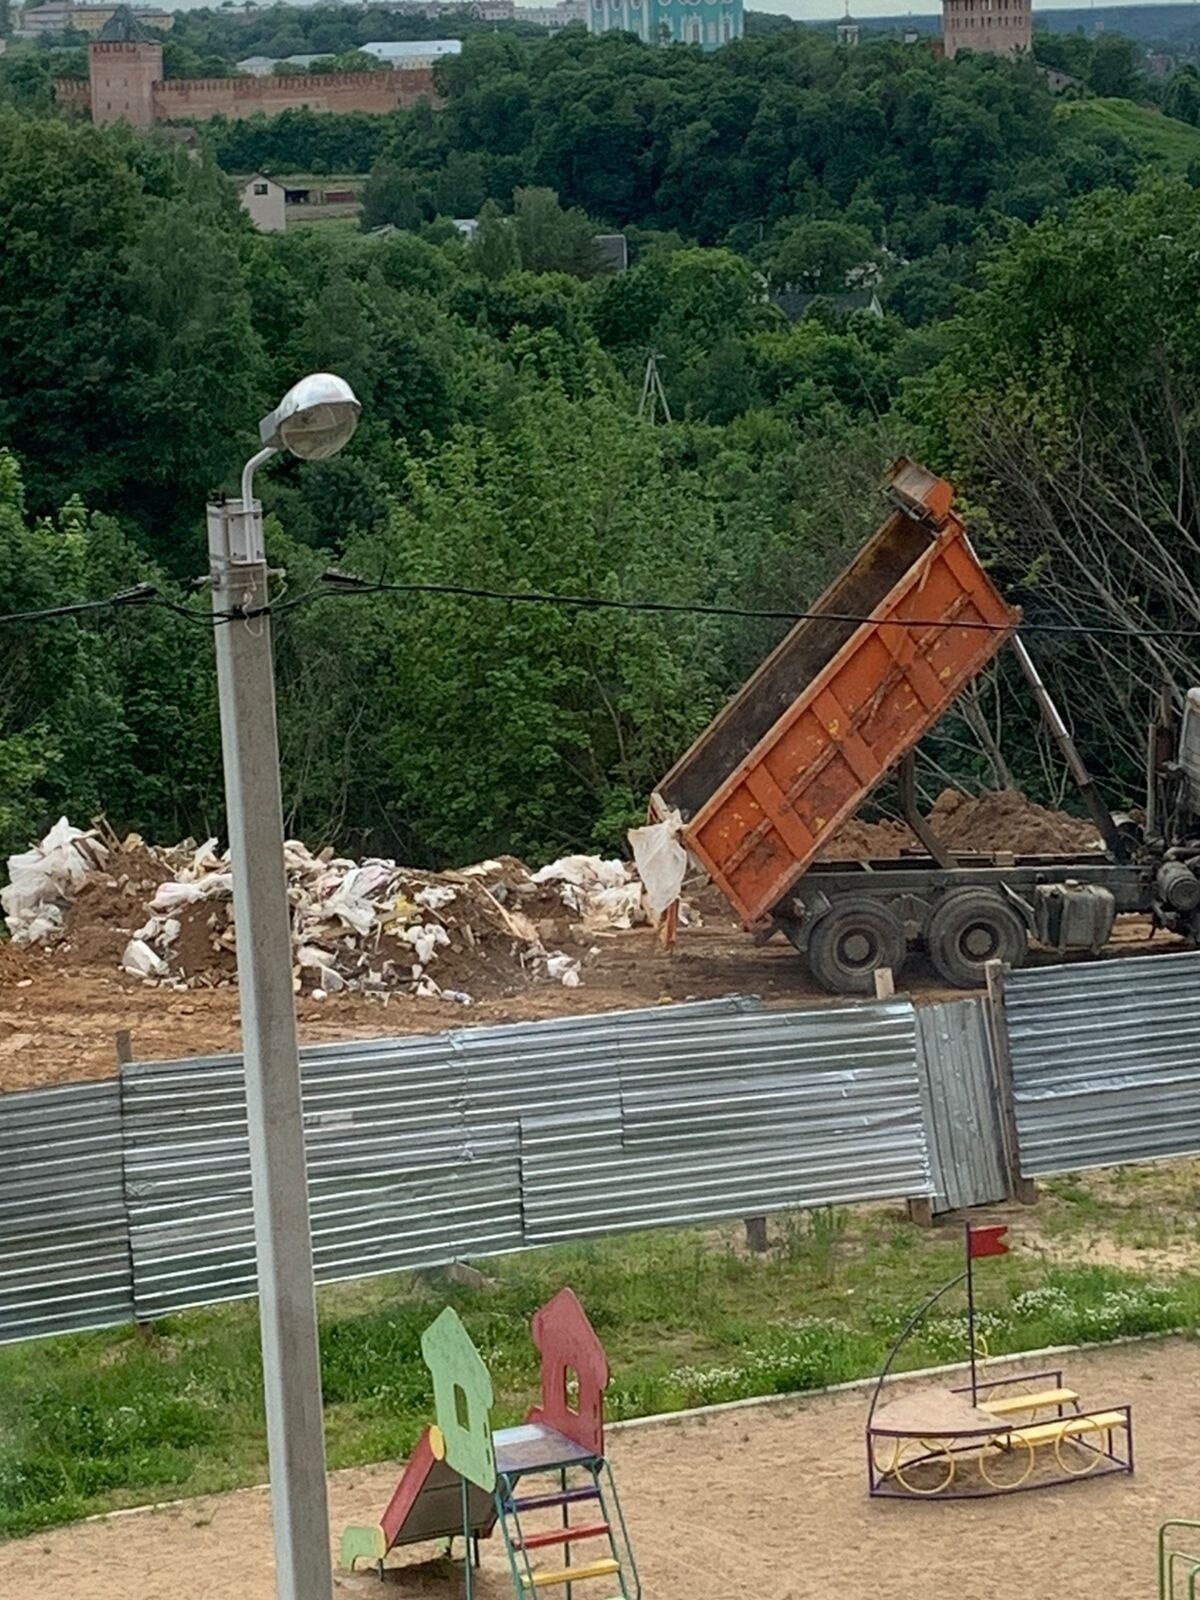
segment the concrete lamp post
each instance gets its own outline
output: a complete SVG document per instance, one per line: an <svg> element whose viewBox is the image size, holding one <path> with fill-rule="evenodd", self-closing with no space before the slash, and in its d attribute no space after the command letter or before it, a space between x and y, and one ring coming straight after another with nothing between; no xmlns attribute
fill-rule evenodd
<svg viewBox="0 0 1200 1600"><path fill-rule="evenodd" d="M255 470L283 449L302 459L323 459L339 452L355 431L361 408L348 384L332 374L314 374L298 382L259 427L264 447L244 466L241 500L208 505L207 517L223 759L232 868L259 1299L278 1600L331 1600L332 1590L318 1340L292 970L291 931L283 848L283 829L267 572L260 505L252 497Z"/></svg>

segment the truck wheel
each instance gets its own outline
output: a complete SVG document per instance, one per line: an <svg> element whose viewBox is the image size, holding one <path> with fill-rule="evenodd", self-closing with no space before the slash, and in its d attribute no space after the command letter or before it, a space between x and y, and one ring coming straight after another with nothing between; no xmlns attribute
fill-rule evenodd
<svg viewBox="0 0 1200 1600"><path fill-rule="evenodd" d="M936 970L948 983L961 988L982 987L986 981L986 963L997 959L1014 968L1023 965L1028 951L1028 933L1024 922L1017 911L998 893L985 889L961 888L948 893L939 903L930 917L926 936L929 955Z"/></svg>
<svg viewBox="0 0 1200 1600"><path fill-rule="evenodd" d="M809 936L807 955L812 972L822 986L836 994L874 994L874 972L881 968L890 968L898 975L907 954L907 943L903 925L885 904L867 897L849 897L837 900L815 923Z"/></svg>

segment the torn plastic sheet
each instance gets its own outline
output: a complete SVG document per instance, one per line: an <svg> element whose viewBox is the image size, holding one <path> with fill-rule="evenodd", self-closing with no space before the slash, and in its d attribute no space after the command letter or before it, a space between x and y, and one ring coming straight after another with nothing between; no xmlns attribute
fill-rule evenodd
<svg viewBox="0 0 1200 1600"><path fill-rule="evenodd" d="M656 915L661 915L680 898L688 866L688 853L680 841L683 823L680 813L676 808L663 820L629 831L627 835L644 891L646 902Z"/></svg>

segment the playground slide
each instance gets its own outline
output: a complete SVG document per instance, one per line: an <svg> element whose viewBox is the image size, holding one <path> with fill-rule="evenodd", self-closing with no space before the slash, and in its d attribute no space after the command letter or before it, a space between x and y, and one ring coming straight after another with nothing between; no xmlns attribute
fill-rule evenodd
<svg viewBox="0 0 1200 1600"><path fill-rule="evenodd" d="M532 1336L541 1356L541 1397L524 1424L494 1431L490 1422L495 1393L487 1366L455 1310L446 1307L422 1335L421 1352L433 1380L435 1422L425 1430L378 1525L348 1527L341 1544L341 1566L353 1570L359 1560L372 1561L383 1579L385 1557L396 1546L463 1535L464 1600L473 1600L479 1539L500 1528L516 1600L543 1589L564 1586L569 1597L575 1585L594 1579L613 1579L607 1600L640 1600L641 1586L611 1470L604 1455L603 1396L610 1378L604 1349L575 1294L565 1287L533 1317ZM531 1478L543 1479L532 1494L517 1491ZM572 1508L584 1508L585 1521L572 1520ZM541 1513L552 1514L547 1526L536 1525Z"/></svg>
<svg viewBox="0 0 1200 1600"><path fill-rule="evenodd" d="M378 1526L350 1526L345 1529L341 1544L341 1564L352 1571L359 1559L380 1563L392 1548L423 1541L461 1536L464 1530L463 1479L448 1463L442 1431L435 1425L425 1428ZM468 1482L468 1523L474 1537L485 1537L491 1534L497 1515L495 1496Z"/></svg>

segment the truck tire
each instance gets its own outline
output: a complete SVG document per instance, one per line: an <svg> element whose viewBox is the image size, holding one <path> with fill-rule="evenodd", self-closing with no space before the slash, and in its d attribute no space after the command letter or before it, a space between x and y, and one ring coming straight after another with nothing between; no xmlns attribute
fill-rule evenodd
<svg viewBox="0 0 1200 1600"><path fill-rule="evenodd" d="M1014 968L1024 965L1028 950L1028 933L1022 917L1002 896L994 891L967 887L950 891L937 905L930 918L926 935L929 958L937 971L948 983L960 988L982 987L986 982L986 963L996 959Z"/></svg>
<svg viewBox="0 0 1200 1600"><path fill-rule="evenodd" d="M880 968L890 968L897 976L908 953L904 928L892 911L880 901L863 896L838 899L814 924L808 939L807 954L811 970L822 986L833 993L874 995L874 973Z"/></svg>

